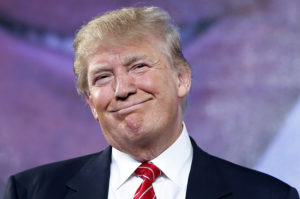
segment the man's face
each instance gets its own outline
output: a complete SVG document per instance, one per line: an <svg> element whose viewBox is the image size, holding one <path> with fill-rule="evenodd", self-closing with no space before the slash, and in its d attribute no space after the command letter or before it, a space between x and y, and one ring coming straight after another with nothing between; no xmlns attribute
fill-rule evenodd
<svg viewBox="0 0 300 199"><path fill-rule="evenodd" d="M105 137L110 145L124 152L132 153L133 148L146 147L157 142L158 145L167 145L171 141L173 142L179 135L178 128L181 128L182 115L181 104L183 97L187 95L190 87L190 75L188 70L176 71L172 69L166 56L162 54L156 45L157 41L148 42L148 40L142 40L134 43L112 44L101 44L97 52L88 59L88 84L90 93L86 97L95 118L99 122Z"/></svg>

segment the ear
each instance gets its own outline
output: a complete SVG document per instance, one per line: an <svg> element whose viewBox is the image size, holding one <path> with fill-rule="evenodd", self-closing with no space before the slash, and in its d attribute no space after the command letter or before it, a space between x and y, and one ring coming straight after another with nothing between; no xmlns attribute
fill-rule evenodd
<svg viewBox="0 0 300 199"><path fill-rule="evenodd" d="M177 76L178 80L178 97L180 98L184 98L188 93L190 89L191 85L191 72L189 68L187 67L179 69Z"/></svg>
<svg viewBox="0 0 300 199"><path fill-rule="evenodd" d="M98 115L96 110L94 106L94 103L93 103L91 95L86 93L86 92L84 93L86 101L88 104L95 119L96 120L98 121Z"/></svg>

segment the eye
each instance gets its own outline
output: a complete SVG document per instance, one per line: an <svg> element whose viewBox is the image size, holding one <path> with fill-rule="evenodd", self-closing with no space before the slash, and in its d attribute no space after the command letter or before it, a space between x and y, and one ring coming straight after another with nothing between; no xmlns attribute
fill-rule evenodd
<svg viewBox="0 0 300 199"><path fill-rule="evenodd" d="M108 75L101 75L96 79L104 79L108 77Z"/></svg>
<svg viewBox="0 0 300 199"><path fill-rule="evenodd" d="M97 75L94 79L94 85L100 85L104 84L109 81L109 80L112 75L110 74L101 74Z"/></svg>
<svg viewBox="0 0 300 199"><path fill-rule="evenodd" d="M149 66L145 64L138 64L134 66L133 65L132 70L139 72L143 71Z"/></svg>
<svg viewBox="0 0 300 199"><path fill-rule="evenodd" d="M144 64L140 64L135 67L138 69L145 67L147 66Z"/></svg>

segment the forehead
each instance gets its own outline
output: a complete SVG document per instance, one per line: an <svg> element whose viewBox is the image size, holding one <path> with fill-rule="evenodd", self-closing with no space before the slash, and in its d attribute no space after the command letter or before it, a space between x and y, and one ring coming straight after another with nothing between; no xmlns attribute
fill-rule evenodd
<svg viewBox="0 0 300 199"><path fill-rule="evenodd" d="M141 60L153 61L157 59L161 59L164 55L159 47L161 45L157 39L153 39L151 42L148 38L137 40L138 39L133 40L121 40L109 41L101 42L98 46L97 50L93 54L88 57L88 65L97 63L106 62L118 62L123 65L127 65L136 61Z"/></svg>

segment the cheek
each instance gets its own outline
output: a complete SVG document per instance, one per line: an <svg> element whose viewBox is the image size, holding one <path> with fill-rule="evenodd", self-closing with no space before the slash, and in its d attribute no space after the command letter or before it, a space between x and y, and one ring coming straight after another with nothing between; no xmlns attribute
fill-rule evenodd
<svg viewBox="0 0 300 199"><path fill-rule="evenodd" d="M146 92L156 95L162 92L165 84L166 83L164 78L159 74L153 73L155 74L149 74L141 76L140 77L136 79L136 83L138 88Z"/></svg>
<svg viewBox="0 0 300 199"><path fill-rule="evenodd" d="M113 97L113 92L108 88L96 88L92 90L91 93L93 101L93 105L94 104L96 109L98 113L98 114L106 108L112 99Z"/></svg>

